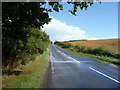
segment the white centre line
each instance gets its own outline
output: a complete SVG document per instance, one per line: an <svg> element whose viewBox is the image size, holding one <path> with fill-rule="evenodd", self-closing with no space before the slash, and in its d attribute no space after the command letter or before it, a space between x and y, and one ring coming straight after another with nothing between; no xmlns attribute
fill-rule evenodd
<svg viewBox="0 0 120 90"><path fill-rule="evenodd" d="M78 61L75 59L69 56L62 52L58 50L56 51L61 54L70 59L76 62L76 63L80 63L80 61Z"/></svg>
<svg viewBox="0 0 120 90"><path fill-rule="evenodd" d="M93 67L89 67L90 69L106 77L118 83L120 83L120 81L117 80L101 72L92 68Z"/></svg>

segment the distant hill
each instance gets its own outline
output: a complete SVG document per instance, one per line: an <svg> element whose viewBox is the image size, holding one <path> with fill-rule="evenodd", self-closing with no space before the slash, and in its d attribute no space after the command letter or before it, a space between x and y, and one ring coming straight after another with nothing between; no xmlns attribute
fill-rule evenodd
<svg viewBox="0 0 120 90"><path fill-rule="evenodd" d="M93 40L79 40L69 41L67 42L73 45L77 45L91 47L97 47L101 46L111 51L116 52L120 52L120 50L118 50L118 41L120 44L119 40L120 42L120 38L118 39L107 39Z"/></svg>

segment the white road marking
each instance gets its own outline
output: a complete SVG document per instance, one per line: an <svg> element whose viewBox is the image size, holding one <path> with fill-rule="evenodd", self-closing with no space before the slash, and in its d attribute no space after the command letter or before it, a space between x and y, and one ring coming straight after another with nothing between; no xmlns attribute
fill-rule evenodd
<svg viewBox="0 0 120 90"><path fill-rule="evenodd" d="M54 61L51 61L52 60L55 58L52 56L52 52L50 50L50 63L51 62L52 74L54 74L53 62Z"/></svg>
<svg viewBox="0 0 120 90"><path fill-rule="evenodd" d="M68 58L73 60L74 61L78 63L80 63L80 61L78 61L75 59L67 55L62 52L57 50L57 52L63 55Z"/></svg>
<svg viewBox="0 0 120 90"><path fill-rule="evenodd" d="M77 61L77 60L73 58L68 56L68 58L73 60L74 61L78 63L80 63L80 61Z"/></svg>
<svg viewBox="0 0 120 90"><path fill-rule="evenodd" d="M77 63L74 61L53 61L53 63Z"/></svg>
<svg viewBox="0 0 120 90"><path fill-rule="evenodd" d="M52 72L54 75L54 72L53 63L51 61Z"/></svg>
<svg viewBox="0 0 120 90"><path fill-rule="evenodd" d="M120 81L117 80L101 72L92 68L93 67L89 67L90 69L106 77L118 83L120 83Z"/></svg>

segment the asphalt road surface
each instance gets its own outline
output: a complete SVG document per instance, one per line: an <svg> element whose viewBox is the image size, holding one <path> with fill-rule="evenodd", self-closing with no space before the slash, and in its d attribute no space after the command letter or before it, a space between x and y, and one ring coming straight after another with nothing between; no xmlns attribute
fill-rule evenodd
<svg viewBox="0 0 120 90"><path fill-rule="evenodd" d="M53 44L51 44L50 49L50 58L52 73L51 78L51 82L50 87L53 88L119 88L120 80L120 73L117 71L120 70L120 67L117 66L109 63L106 63L100 62L91 58L84 56L80 55L64 50L61 48Z"/></svg>

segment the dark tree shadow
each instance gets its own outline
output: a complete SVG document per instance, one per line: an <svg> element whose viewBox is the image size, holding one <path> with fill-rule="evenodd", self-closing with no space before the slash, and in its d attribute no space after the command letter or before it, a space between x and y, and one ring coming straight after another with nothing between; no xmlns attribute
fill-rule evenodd
<svg viewBox="0 0 120 90"><path fill-rule="evenodd" d="M2 75L6 75L4 74L9 75L19 75L23 72L19 70L3 70L2 73Z"/></svg>

